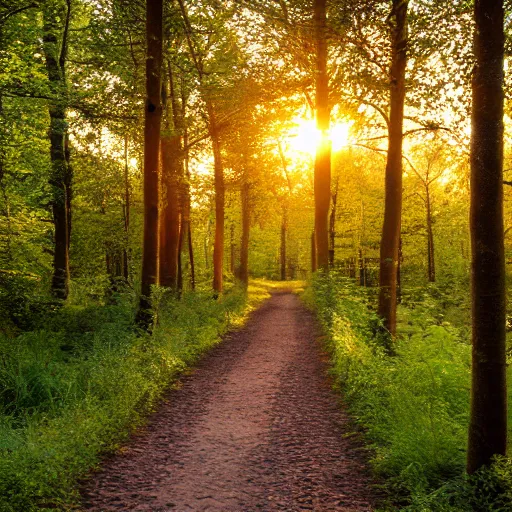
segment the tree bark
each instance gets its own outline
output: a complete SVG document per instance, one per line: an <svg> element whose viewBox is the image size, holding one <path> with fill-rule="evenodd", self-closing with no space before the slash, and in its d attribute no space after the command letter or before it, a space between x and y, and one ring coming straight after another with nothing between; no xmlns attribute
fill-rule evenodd
<svg viewBox="0 0 512 512"><path fill-rule="evenodd" d="M329 99L329 91L327 67L326 0L314 0L314 16L316 47L316 112L317 128L321 135L320 141L316 153L314 175L315 217L315 242L317 266L324 271L328 271L329 257L328 222L329 206L331 194L330 190L331 170L331 145L329 137L330 116Z"/></svg>
<svg viewBox="0 0 512 512"><path fill-rule="evenodd" d="M162 110L161 101L161 75L163 30L162 26L163 6L163 0L146 0L146 31L147 45L146 68L146 93L144 143L144 230L141 285L141 295L137 317L137 322L142 328L150 330L153 318L150 300L151 286L157 284L158 260L159 173L159 148Z"/></svg>
<svg viewBox="0 0 512 512"><path fill-rule="evenodd" d="M316 240L315 231L313 231L311 237L311 269L312 273L316 272L317 270L317 265Z"/></svg>
<svg viewBox="0 0 512 512"><path fill-rule="evenodd" d="M161 176L162 210L160 214L160 224L159 273L160 285L176 291L181 287L180 262L180 216L181 190L183 178L182 141L181 137L182 127L181 111L175 89L171 67L169 64L168 69L168 91L165 87L166 97L171 100L166 103L165 120L165 131L161 139Z"/></svg>
<svg viewBox="0 0 512 512"><path fill-rule="evenodd" d="M189 159L187 145L188 147L188 132L186 127L184 127L184 136L183 140L185 148L184 151L184 166L185 175L182 182L181 193L181 205L182 212L181 216L180 241L179 283L179 289L183 289L183 253L189 256L190 286L193 291L195 288L195 271L190 214L191 210L190 197L190 180ZM186 102L183 94L182 100L183 118Z"/></svg>
<svg viewBox="0 0 512 512"><path fill-rule="evenodd" d="M223 166L220 141L220 134L213 105L211 101L207 101L207 106L209 126L209 132L212 143L213 154L214 158L214 176L215 198L215 234L213 258L213 290L216 295L222 293L223 287L223 270L224 248L224 227L225 221L224 217L225 203L225 190Z"/></svg>
<svg viewBox="0 0 512 512"><path fill-rule="evenodd" d="M468 447L467 470L471 474L481 467L490 464L494 455L504 455L506 451L507 435L506 347L505 342L506 310L503 205L503 149L504 17L503 0L476 0L474 8L475 29L474 36L475 61L472 86L471 186L471 202L470 211L472 255L472 370L471 408Z"/></svg>
<svg viewBox="0 0 512 512"><path fill-rule="evenodd" d="M191 289L194 290L195 288L195 268L194 257L193 244L191 228L191 224L189 221L188 226L188 247L190 266L190 279Z"/></svg>
<svg viewBox="0 0 512 512"><path fill-rule="evenodd" d="M69 257L71 182L68 147L68 126L66 118L67 94L67 87L65 73L65 65L67 54L67 38L70 10L70 4L65 5L58 0L46 3L43 12L43 45L49 82L55 99L49 102L50 125L49 129L51 168L49 183L52 190L52 197L51 201L53 218L55 228L54 237L54 258L53 262L52 293L57 299L63 300L67 298L69 290Z"/></svg>
<svg viewBox="0 0 512 512"><path fill-rule="evenodd" d="M248 286L248 257L250 233L250 206L249 201L250 187L248 183L244 180L241 187L242 218L242 237L241 242L240 265L240 280L244 286Z"/></svg>
<svg viewBox="0 0 512 512"><path fill-rule="evenodd" d="M235 261L236 257L235 252L235 242L234 237L235 231L235 227L234 223L231 223L230 230L230 273L235 276L235 266L236 262Z"/></svg>
<svg viewBox="0 0 512 512"><path fill-rule="evenodd" d="M405 76L407 57L407 44L408 40L407 19L408 0L392 0L392 11L389 19L394 21L391 28L392 48L390 78L390 101L389 136L385 181L385 208L380 251L380 273L379 278L380 284L378 314L382 318L384 326L394 338L396 332L397 280L398 255L401 224L402 194L402 158L403 124L405 93Z"/></svg>
<svg viewBox="0 0 512 512"><path fill-rule="evenodd" d="M124 144L124 158L125 162L124 169L124 183L125 187L124 200L124 206L123 210L124 216L125 244L123 251L123 275L126 282L129 282L129 265L128 248L129 240L130 218L130 193L128 149L129 141L128 136L126 133Z"/></svg>
<svg viewBox="0 0 512 512"><path fill-rule="evenodd" d="M287 258L287 250L286 244L287 240L288 218L287 206L284 205L282 215L281 230L280 253L280 277L283 282L287 279L286 265L287 263L286 256Z"/></svg>
<svg viewBox="0 0 512 512"><path fill-rule="evenodd" d="M428 282L435 282L436 279L435 274L435 261L434 242L432 222L431 200L429 188L427 184L426 191L426 210L427 216L426 220L427 228L427 241L428 263Z"/></svg>
<svg viewBox="0 0 512 512"><path fill-rule="evenodd" d="M336 223L336 209L337 205L338 185L339 178L337 178L336 181L334 193L332 195L332 203L330 216L329 221L329 265L331 268L334 267L335 253Z"/></svg>
<svg viewBox="0 0 512 512"><path fill-rule="evenodd" d="M162 210L160 216L159 273L160 285L176 291L178 282L178 256L180 232L180 214L178 194L180 168L180 135L167 134L161 140L162 175L161 173Z"/></svg>

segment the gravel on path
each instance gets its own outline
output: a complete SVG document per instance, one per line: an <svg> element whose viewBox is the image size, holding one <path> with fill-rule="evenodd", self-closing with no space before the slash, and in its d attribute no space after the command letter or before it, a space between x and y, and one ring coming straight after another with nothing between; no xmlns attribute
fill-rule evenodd
<svg viewBox="0 0 512 512"><path fill-rule="evenodd" d="M292 293L278 292L251 316L245 327L232 333L206 356L190 375L183 378L180 387L171 391L142 434L134 436L122 452L107 459L101 470L86 482L82 491L83 509L93 511L143 511L147 512L188 511L246 512L259 511L371 511L375 493L367 464L365 447L352 434L354 429L326 375L327 363L317 340L320 333L312 313Z"/></svg>

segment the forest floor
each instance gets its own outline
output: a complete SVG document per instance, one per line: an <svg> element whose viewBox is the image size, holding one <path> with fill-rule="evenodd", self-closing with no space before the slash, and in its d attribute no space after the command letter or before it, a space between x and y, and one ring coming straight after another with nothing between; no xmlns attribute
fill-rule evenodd
<svg viewBox="0 0 512 512"><path fill-rule="evenodd" d="M222 344L213 349L167 396L161 407L150 419L145 429L137 434L120 452L106 460L100 471L83 485L83 509L97 511L251 511L264 510L371 511L375 495L367 462L367 453L327 376L328 362L317 340L320 333L313 314L291 292L279 291L253 313L245 327L228 335Z"/></svg>

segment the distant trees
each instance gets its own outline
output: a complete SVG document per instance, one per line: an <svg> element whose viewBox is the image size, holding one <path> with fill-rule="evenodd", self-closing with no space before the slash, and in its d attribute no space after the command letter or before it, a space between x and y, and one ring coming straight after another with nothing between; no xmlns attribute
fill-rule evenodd
<svg viewBox="0 0 512 512"><path fill-rule="evenodd" d="M472 339L473 343L471 405L467 466L468 472L473 473L482 466L489 464L494 455L505 455L507 445L507 407L505 330L506 318L505 273L503 216L503 172L504 34L504 8L502 0L476 0L474 7L474 46L476 59L472 85L471 196L472 288Z"/></svg>
<svg viewBox="0 0 512 512"><path fill-rule="evenodd" d="M443 145L446 141L431 139L426 144L422 144L423 148L423 152L415 151L419 162L412 163L411 158L407 158L407 164L419 181L421 192L416 191L414 194L420 199L425 208L426 253L427 253L427 280L432 283L436 281L436 258L434 236L434 215L435 185L446 172L449 167L449 165L445 158Z"/></svg>

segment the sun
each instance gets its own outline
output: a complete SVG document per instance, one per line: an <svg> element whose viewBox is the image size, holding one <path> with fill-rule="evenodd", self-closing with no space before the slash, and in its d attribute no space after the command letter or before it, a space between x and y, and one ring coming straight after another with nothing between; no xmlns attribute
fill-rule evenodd
<svg viewBox="0 0 512 512"><path fill-rule="evenodd" d="M290 147L293 151L306 153L314 157L321 140L321 135L319 130L317 129L315 120L298 117L294 119L294 128L288 132ZM340 123L332 123L330 131L330 135L332 146L332 151L336 152L347 146L349 142L349 134L352 122L342 122Z"/></svg>

